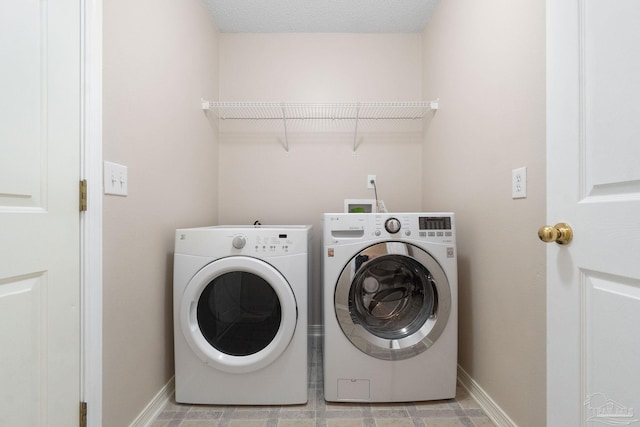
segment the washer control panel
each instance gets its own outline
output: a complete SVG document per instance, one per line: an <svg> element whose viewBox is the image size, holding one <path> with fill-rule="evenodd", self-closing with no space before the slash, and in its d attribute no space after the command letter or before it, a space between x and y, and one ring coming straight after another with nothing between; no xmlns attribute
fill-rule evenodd
<svg viewBox="0 0 640 427"><path fill-rule="evenodd" d="M373 236L378 237L401 238L427 240L435 242L450 243L454 241L453 218L452 214L447 215L425 214L394 214L391 216L388 214L377 214L373 221L372 227L374 227Z"/></svg>
<svg viewBox="0 0 640 427"><path fill-rule="evenodd" d="M408 239L450 244L455 242L454 213L379 213L373 214L339 213L337 214L324 214L324 241L332 244L351 243L358 240L377 240L386 238L402 240Z"/></svg>

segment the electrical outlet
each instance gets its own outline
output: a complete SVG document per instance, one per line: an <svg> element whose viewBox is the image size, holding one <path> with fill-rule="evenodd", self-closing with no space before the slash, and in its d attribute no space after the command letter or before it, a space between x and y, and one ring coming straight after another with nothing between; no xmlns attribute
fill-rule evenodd
<svg viewBox="0 0 640 427"><path fill-rule="evenodd" d="M376 175L368 175L367 178L367 188L369 189L373 189L375 188L374 183L377 185ZM373 181L373 184L372 182Z"/></svg>
<svg viewBox="0 0 640 427"><path fill-rule="evenodd" d="M526 167L522 167L520 168L512 170L512 199L527 198L527 184Z"/></svg>

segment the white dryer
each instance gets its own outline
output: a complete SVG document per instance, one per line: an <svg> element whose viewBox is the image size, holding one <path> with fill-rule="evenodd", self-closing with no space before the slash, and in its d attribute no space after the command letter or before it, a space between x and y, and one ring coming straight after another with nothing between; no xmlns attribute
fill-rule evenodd
<svg viewBox="0 0 640 427"><path fill-rule="evenodd" d="M310 226L216 226L176 230L174 262L174 336L175 358L175 396L177 402L199 404L257 405L262 404L297 404L307 402L308 386L308 357L307 334L308 313L307 290L309 275Z"/></svg>
<svg viewBox="0 0 640 427"><path fill-rule="evenodd" d="M324 394L327 401L393 402L455 398L457 363L457 277L456 240L453 213L389 213L355 214L336 213L324 215L323 241L324 339Z"/></svg>

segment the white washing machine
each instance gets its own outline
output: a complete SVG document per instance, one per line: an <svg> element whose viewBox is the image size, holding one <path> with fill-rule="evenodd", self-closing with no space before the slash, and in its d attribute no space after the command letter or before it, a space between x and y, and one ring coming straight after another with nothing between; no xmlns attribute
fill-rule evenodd
<svg viewBox="0 0 640 427"><path fill-rule="evenodd" d="M324 392L326 401L395 402L445 399L455 397L457 364L457 276L456 239L453 213L388 213L354 214L337 213L324 215L323 241L324 339Z"/></svg>
<svg viewBox="0 0 640 427"><path fill-rule="evenodd" d="M298 404L307 402L308 386L308 348L307 344L309 261L311 238L310 226L216 226L176 230L174 262L174 304L175 396L177 402L197 404L263 405L276 404Z"/></svg>

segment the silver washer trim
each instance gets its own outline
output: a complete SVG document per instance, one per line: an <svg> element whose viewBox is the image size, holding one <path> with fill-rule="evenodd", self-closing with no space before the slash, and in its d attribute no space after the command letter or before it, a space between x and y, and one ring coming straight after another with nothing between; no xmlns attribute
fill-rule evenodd
<svg viewBox="0 0 640 427"><path fill-rule="evenodd" d="M447 324L451 310L451 293L448 280L441 266L428 252L410 243L391 241L377 243L364 249L351 258L340 274L336 285L334 297L336 318L346 337L359 349L365 353L382 360L400 360L413 357L423 352L435 343ZM427 280L432 284L435 301L428 316L422 325L415 330L396 338L387 338L373 333L361 324L361 318L351 310L352 303L350 295L351 289L358 273L370 263L375 260L390 255L400 256L408 258L407 263L416 263L425 267L431 275Z"/></svg>

